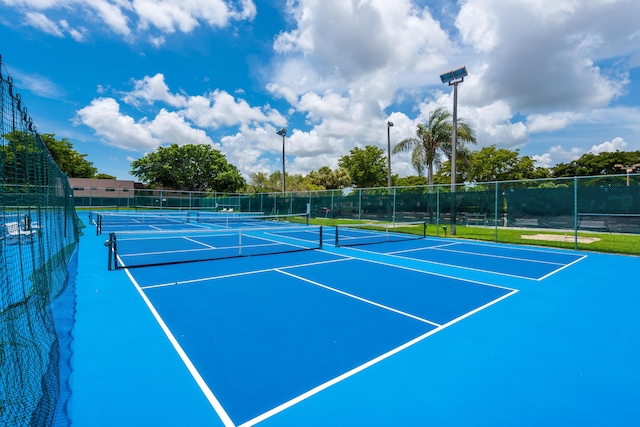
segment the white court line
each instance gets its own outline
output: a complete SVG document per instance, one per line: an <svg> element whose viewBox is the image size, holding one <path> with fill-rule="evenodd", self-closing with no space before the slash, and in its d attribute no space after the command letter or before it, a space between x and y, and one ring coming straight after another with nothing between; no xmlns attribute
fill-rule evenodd
<svg viewBox="0 0 640 427"><path fill-rule="evenodd" d="M280 242L268 239L259 239L268 243L244 245L240 246L238 245L217 247L208 245L204 243L190 239L185 239L205 246L202 248L176 250L172 249L162 251L150 252L140 252L124 254L120 256L127 258L142 256L153 255L174 254L179 253L202 252L207 252L213 250L223 250L238 249L253 248L273 246L284 245L302 249L311 249L307 247L293 244ZM205 260L199 260L195 259L195 260L184 261L188 262L207 261Z"/></svg>
<svg viewBox="0 0 640 427"><path fill-rule="evenodd" d="M462 278L460 277L429 271L420 270L415 268L403 266L385 262L355 256L351 256L352 259L383 265L416 272L429 275L451 279L464 282L508 290L514 290L513 288L501 286L484 282ZM379 254L375 252L371 252L364 250L353 248L347 248L357 251L369 253ZM423 261L414 259L397 256L393 256L391 257L417 261ZM445 265L449 265L434 262L426 261L427 263ZM463 269L467 269L467 268L454 265L451 266ZM477 271L483 271L482 269ZM519 277L518 275L513 277Z"/></svg>
<svg viewBox="0 0 640 427"><path fill-rule="evenodd" d="M500 275L502 276L535 281L539 281L542 279L539 278L523 276L512 274L494 271L495 270L487 270L476 268L468 267L457 264L452 264L441 262L432 261L389 254L380 253L357 248L346 247L346 249L379 255L384 255L405 260L429 264L451 267L464 270Z"/></svg>
<svg viewBox="0 0 640 427"><path fill-rule="evenodd" d="M452 249L435 248L425 248L425 250L433 250L463 254L472 255L476 255L482 257L494 258L511 260L515 260L542 264L563 266L563 263L547 261L530 259L526 258L522 258L499 255L479 253L467 251L463 251Z"/></svg>
<svg viewBox="0 0 640 427"><path fill-rule="evenodd" d="M262 236L257 236L253 234L246 234L246 236L252 238L269 242L271 242L271 245L284 245L296 247L304 249L313 249L306 246L302 246L291 243L281 241L281 240L270 239ZM275 237L278 236L271 233L265 230L264 235L271 235ZM242 247L250 247L265 246L267 245L248 245ZM302 242L310 242L305 240L300 239L296 239L287 237L288 239L304 241Z"/></svg>
<svg viewBox="0 0 640 427"><path fill-rule="evenodd" d="M306 282L314 285L349 297L384 309L389 311L394 312L431 325L436 327L440 327L441 325L437 323L422 318L403 311L399 310L393 308L358 296L320 283L288 272L283 271L279 269L275 269L275 271Z"/></svg>
<svg viewBox="0 0 640 427"><path fill-rule="evenodd" d="M188 284L222 279L256 274L273 271L279 269L288 269L304 267L324 264L328 264L336 262L341 262L352 259L351 257L345 257L341 259L312 262L310 263L297 264L279 267L268 268L257 270L253 270L245 272L234 273L218 276L211 276L203 278L193 279L181 281L171 282L160 284L143 286L141 289L149 289L172 286L179 285L184 285Z"/></svg>
<svg viewBox="0 0 640 427"><path fill-rule="evenodd" d="M518 251L522 251L535 252L549 254L566 255L568 254L577 256L577 254L568 249L564 252L555 248L547 248L523 245L517 245L505 243L497 243L485 241L486 242L470 241L457 241L456 244L462 244L485 247L490 247L494 246L511 250Z"/></svg>
<svg viewBox="0 0 640 427"><path fill-rule="evenodd" d="M282 238L310 243L319 244L319 231L317 228L315 231L309 230L288 230L289 233L294 233L299 234L301 231L317 237L312 240L303 239L303 238L289 236L287 233L287 230L283 230L279 234L277 229L274 229L273 232L265 232L264 234L266 235Z"/></svg>
<svg viewBox="0 0 640 427"><path fill-rule="evenodd" d="M399 251L384 252L384 254L395 255L393 254L411 252L416 251L420 251L430 249L437 249L449 246L454 246L458 244L459 243L446 243L448 244L437 245L424 247L420 247L411 249L397 250Z"/></svg>
<svg viewBox="0 0 640 427"><path fill-rule="evenodd" d="M216 247L194 239L189 237L186 237L185 235L184 239L191 242L204 246L211 249L216 249Z"/></svg>
<svg viewBox="0 0 640 427"><path fill-rule="evenodd" d="M322 391L364 370L402 351L458 322L507 298L518 292L518 289L511 292L461 316L422 335L375 358L347 372L324 383L272 409L238 426L239 427L251 427L293 406Z"/></svg>
<svg viewBox="0 0 640 427"><path fill-rule="evenodd" d="M124 269L127 275L142 298L156 320L174 348L207 399L222 421L225 427L236 427L236 426L206 383L196 368L180 345L177 340L161 317L129 271L129 269Z"/></svg>
<svg viewBox="0 0 640 427"><path fill-rule="evenodd" d="M586 258L588 257L586 255L582 257L568 264L567 264L560 268L551 272L544 276L539 279L537 279L541 281L551 276L568 267L581 261Z"/></svg>
<svg viewBox="0 0 640 427"><path fill-rule="evenodd" d="M242 424L237 427L251 427L340 382L386 359L444 329L515 294L518 290L460 278L389 264L382 262L340 255L345 258L340 259L268 269L246 273L239 273L235 275L251 274L267 271L276 271L311 283L322 287L398 313L432 325L436 328L365 363L310 390ZM295 268L310 265L315 265L352 260L353 259L364 261L446 278L509 290L510 292L444 324L440 325L426 320L338 290L283 271L284 268ZM128 270L124 268L127 274L158 322L212 406L221 419L226 427L236 427L224 409L168 328L144 293L143 288L139 286ZM199 279L182 283L194 282L208 279ZM228 275L223 277L230 277L234 275ZM143 287L147 289L151 287Z"/></svg>

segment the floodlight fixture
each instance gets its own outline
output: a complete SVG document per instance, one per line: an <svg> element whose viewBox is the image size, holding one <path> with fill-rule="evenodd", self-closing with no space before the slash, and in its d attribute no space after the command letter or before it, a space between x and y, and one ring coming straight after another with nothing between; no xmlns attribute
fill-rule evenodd
<svg viewBox="0 0 640 427"><path fill-rule="evenodd" d="M442 82L450 85L454 85L457 81L462 82L467 75L468 75L467 71L466 66L464 66L442 74L440 76Z"/></svg>
<svg viewBox="0 0 640 427"><path fill-rule="evenodd" d="M286 128L282 128L276 132L277 135L282 136L282 193L286 193L286 188L285 167L285 139L287 132Z"/></svg>
<svg viewBox="0 0 640 427"><path fill-rule="evenodd" d="M387 126L388 146L388 157L387 161L388 165L388 188L390 191L391 185L391 163L390 158L391 154L390 143L390 127L394 127L394 123L390 121L387 121Z"/></svg>
<svg viewBox="0 0 640 427"><path fill-rule="evenodd" d="M452 137L451 162L451 191L452 195L451 200L451 235L456 235L456 199L455 195L456 191L456 176L457 172L456 168L457 142L457 91L459 83L461 83L468 74L466 66L464 66L439 75L443 84L447 84L454 87L453 96Z"/></svg>
<svg viewBox="0 0 640 427"><path fill-rule="evenodd" d="M614 165L614 168L620 169L626 171L627 177L627 186L630 186L630 173L634 171L635 170L639 170L640 168L640 163L636 163L632 165L629 166L621 164L622 163L618 163Z"/></svg>

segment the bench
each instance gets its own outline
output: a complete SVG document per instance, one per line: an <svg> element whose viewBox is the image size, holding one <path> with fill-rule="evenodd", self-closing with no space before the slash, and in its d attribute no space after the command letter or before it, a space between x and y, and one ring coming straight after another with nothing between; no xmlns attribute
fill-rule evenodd
<svg viewBox="0 0 640 427"><path fill-rule="evenodd" d="M516 218L513 223L512 226L517 227L537 227L539 226L539 222L537 218Z"/></svg>
<svg viewBox="0 0 640 427"><path fill-rule="evenodd" d="M604 220L580 220L579 223L579 228L584 229L599 230L603 230L610 231Z"/></svg>
<svg viewBox="0 0 640 427"><path fill-rule="evenodd" d="M465 213L463 214L464 218L464 224L467 225L477 225L486 226L487 224L486 214L474 213Z"/></svg>

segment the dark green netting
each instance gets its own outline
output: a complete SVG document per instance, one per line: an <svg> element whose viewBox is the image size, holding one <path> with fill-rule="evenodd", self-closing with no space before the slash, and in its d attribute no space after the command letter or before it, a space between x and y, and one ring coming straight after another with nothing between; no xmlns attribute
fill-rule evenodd
<svg viewBox="0 0 640 427"><path fill-rule="evenodd" d="M73 262L78 236L78 221L67 176L58 168L36 130L7 72L0 62L0 275L0 425L8 427L62 425L70 424L65 410L69 394L68 386L71 330L75 307L75 298L68 285L73 279Z"/></svg>
<svg viewBox="0 0 640 427"><path fill-rule="evenodd" d="M497 241L500 231L509 228L534 228L575 232L599 231L640 234L640 174L555 179L529 180L457 185L455 193L446 185L361 189L350 189L233 195L219 193L177 192L166 190L134 190L128 200L100 197L76 197L76 206L113 208L119 206L129 208L182 209L207 209L212 210L231 209L242 212L254 212L269 215L281 215L308 211L313 219L349 219L361 221L425 221L429 224L494 227Z"/></svg>

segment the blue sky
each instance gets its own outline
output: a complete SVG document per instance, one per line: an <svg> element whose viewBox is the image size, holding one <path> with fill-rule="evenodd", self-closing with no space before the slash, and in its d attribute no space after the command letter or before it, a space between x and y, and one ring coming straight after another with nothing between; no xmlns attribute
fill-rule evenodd
<svg viewBox="0 0 640 427"><path fill-rule="evenodd" d="M130 162L164 144L208 143L220 150L247 178L251 172L272 172L281 169L282 139L275 132L285 126L287 173L306 173L325 165L336 168L339 158L356 146L375 145L387 151L387 120L392 120L391 143L414 136L417 124L427 121L429 112L440 106L452 108L452 89L440 83L439 74L465 64L470 74L459 87L458 113L476 129L479 147L491 145L518 150L544 167L575 159L587 152L640 150L640 4L637 0L433 0L0 0L0 55L39 131L69 139L101 172L130 180ZM392 156L392 171L402 176L415 175L407 155Z"/></svg>

